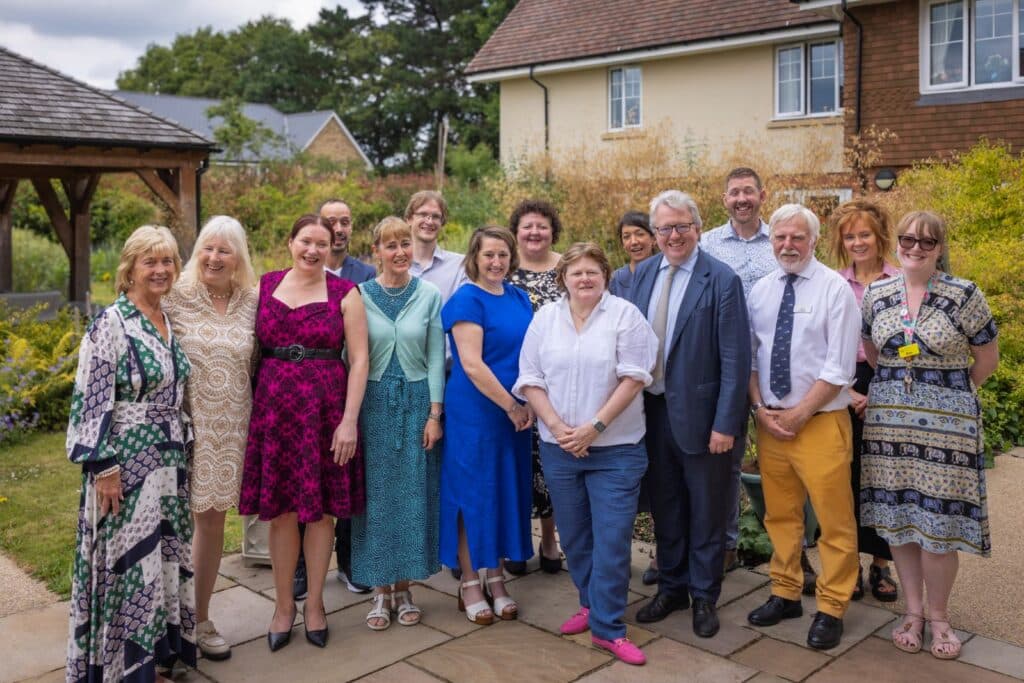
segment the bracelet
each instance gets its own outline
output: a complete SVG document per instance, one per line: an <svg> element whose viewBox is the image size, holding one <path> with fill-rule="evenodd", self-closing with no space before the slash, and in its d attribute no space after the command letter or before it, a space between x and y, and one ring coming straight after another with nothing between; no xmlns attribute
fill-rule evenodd
<svg viewBox="0 0 1024 683"><path fill-rule="evenodd" d="M514 413L517 410L523 406L517 402L512 405L513 406L505 411L508 414Z"/></svg>
<svg viewBox="0 0 1024 683"><path fill-rule="evenodd" d="M433 420L439 422L440 422L442 417L442 413L438 412L440 413L429 413L428 416L428 420Z"/></svg>
<svg viewBox="0 0 1024 683"><path fill-rule="evenodd" d="M103 470L96 474L96 478L101 478L115 474L119 473L120 469L119 465L116 464Z"/></svg>

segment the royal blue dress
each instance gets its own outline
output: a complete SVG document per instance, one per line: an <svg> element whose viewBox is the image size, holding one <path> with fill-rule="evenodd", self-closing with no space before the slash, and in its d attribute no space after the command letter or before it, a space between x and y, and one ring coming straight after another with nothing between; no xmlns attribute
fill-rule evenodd
<svg viewBox="0 0 1024 683"><path fill-rule="evenodd" d="M530 430L516 432L503 407L492 402L479 391L464 372L451 330L458 322L471 322L483 328L482 360L508 391L517 379L521 344L533 315L529 297L515 286L503 282L503 295L494 295L473 284L466 284L459 288L442 310L442 325L449 336L453 359L452 372L445 388L445 434L441 470L440 560L448 566L457 567L458 521L461 513L474 569L498 567L500 558L526 561L533 553L530 525L532 487L531 470Z"/></svg>

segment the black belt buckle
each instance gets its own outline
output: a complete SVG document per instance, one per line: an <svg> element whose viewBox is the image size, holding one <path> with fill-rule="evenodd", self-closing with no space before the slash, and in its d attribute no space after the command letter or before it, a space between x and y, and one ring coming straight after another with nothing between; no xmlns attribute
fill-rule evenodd
<svg viewBox="0 0 1024 683"><path fill-rule="evenodd" d="M300 344L293 344L285 348L287 355L287 360L294 362L300 362L306 357L306 348Z"/></svg>

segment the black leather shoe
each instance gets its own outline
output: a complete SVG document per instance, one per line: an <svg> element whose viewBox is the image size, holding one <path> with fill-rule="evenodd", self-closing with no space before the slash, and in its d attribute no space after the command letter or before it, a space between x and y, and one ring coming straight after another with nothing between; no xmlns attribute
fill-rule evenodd
<svg viewBox="0 0 1024 683"><path fill-rule="evenodd" d="M651 623L661 621L674 611L687 609L690 605L689 595L684 595L678 597L670 596L664 593L659 592L652 598L650 602L639 610L636 615L636 620L641 623Z"/></svg>
<svg viewBox="0 0 1024 683"><path fill-rule="evenodd" d="M290 642L291 630L294 625L295 619L297 615L297 608L292 616L292 625L286 632L276 632L268 631L267 635L268 645L272 653L284 647Z"/></svg>
<svg viewBox="0 0 1024 683"><path fill-rule="evenodd" d="M843 631L843 620L819 611L815 616L808 632L807 643L810 647L821 650L828 650L839 645Z"/></svg>
<svg viewBox="0 0 1024 683"><path fill-rule="evenodd" d="M326 624L323 629L313 630L308 630L308 621L305 617L305 608L304 611L304 621L305 637L308 642L320 648L326 647L329 634L329 630ZM325 622L326 622L326 613L325 616Z"/></svg>
<svg viewBox="0 0 1024 683"><path fill-rule="evenodd" d="M540 547L538 547L538 554L540 562L540 567L543 572L551 574L556 574L560 572L562 568L562 562L561 557L551 558L546 557Z"/></svg>
<svg viewBox="0 0 1024 683"><path fill-rule="evenodd" d="M504 570L513 575L523 575L527 573L527 563L524 561L505 560L503 564Z"/></svg>
<svg viewBox="0 0 1024 683"><path fill-rule="evenodd" d="M696 635L703 638L709 638L714 636L719 631L720 625L715 605L709 601L698 598L694 598L692 607L693 611L692 616L693 630Z"/></svg>
<svg viewBox="0 0 1024 683"><path fill-rule="evenodd" d="M643 573L641 579L642 583L649 586L657 584L659 577L659 569L652 567L648 567Z"/></svg>
<svg viewBox="0 0 1024 683"><path fill-rule="evenodd" d="M297 601L303 600L307 597L308 591L308 584L306 568L304 562L297 565L293 579L293 599Z"/></svg>
<svg viewBox="0 0 1024 683"><path fill-rule="evenodd" d="M799 600L789 600L773 595L765 603L748 614L748 622L756 626L772 626L778 624L781 620L800 617L803 613L801 604Z"/></svg>

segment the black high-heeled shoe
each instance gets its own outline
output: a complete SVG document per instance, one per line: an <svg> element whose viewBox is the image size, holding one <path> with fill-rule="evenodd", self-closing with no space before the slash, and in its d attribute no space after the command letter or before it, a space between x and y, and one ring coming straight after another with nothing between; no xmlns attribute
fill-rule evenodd
<svg viewBox="0 0 1024 683"><path fill-rule="evenodd" d="M541 570L546 573L552 574L556 574L560 572L562 567L562 561L559 553L555 558L550 558L544 555L543 550L543 545L539 543L537 551L539 557Z"/></svg>
<svg viewBox="0 0 1024 683"><path fill-rule="evenodd" d="M297 614L297 609L296 607L291 621L291 625L287 631L283 632L273 632L268 630L267 637L269 649L274 652L286 646L290 641L291 633Z"/></svg>
<svg viewBox="0 0 1024 683"><path fill-rule="evenodd" d="M325 648L328 640L329 630L326 621L326 612L324 612L325 625L323 629L313 630L308 630L308 620L306 616L305 604L304 606L304 627L306 640L313 645L320 648Z"/></svg>

